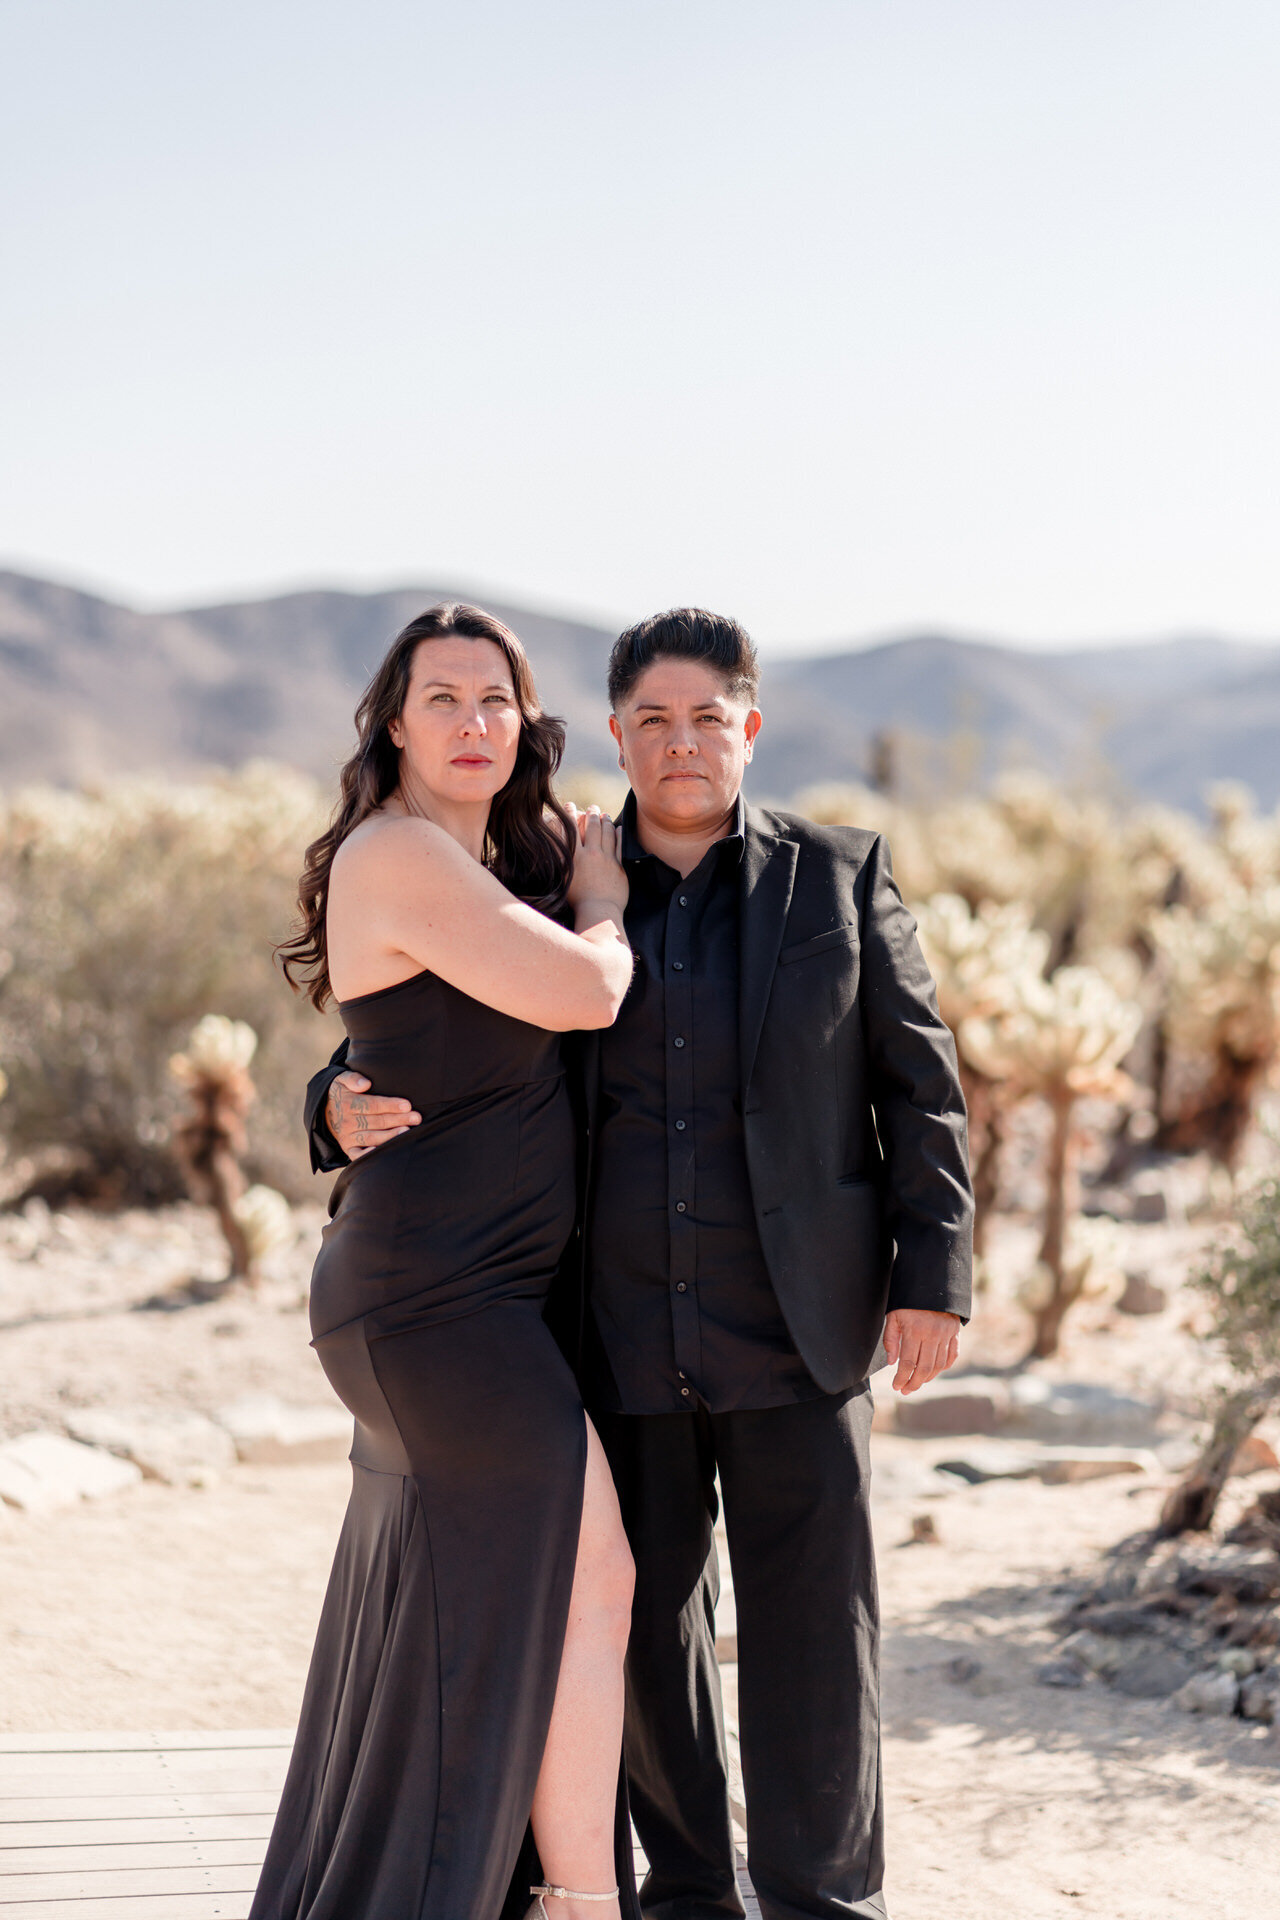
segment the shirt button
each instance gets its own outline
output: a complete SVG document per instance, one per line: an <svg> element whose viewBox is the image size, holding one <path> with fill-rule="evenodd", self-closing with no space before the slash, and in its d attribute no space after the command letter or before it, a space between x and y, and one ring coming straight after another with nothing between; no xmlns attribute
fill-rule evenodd
<svg viewBox="0 0 1280 1920"><path fill-rule="evenodd" d="M688 1284L681 1282L676 1284L676 1290L680 1293L686 1293Z"/></svg>
<svg viewBox="0 0 1280 1920"><path fill-rule="evenodd" d="M687 1378L686 1374L682 1370L678 1370L678 1378L682 1380Z"/></svg>
<svg viewBox="0 0 1280 1920"><path fill-rule="evenodd" d="M686 1043L682 1037L676 1037L673 1043L676 1049L682 1049Z"/></svg>
<svg viewBox="0 0 1280 1920"><path fill-rule="evenodd" d="M686 1130L686 1122L683 1120L677 1120L675 1123L675 1129L678 1131L682 1131Z"/></svg>
<svg viewBox="0 0 1280 1920"><path fill-rule="evenodd" d="M687 896L681 895L678 899L679 906L683 908L687 906Z"/></svg>
<svg viewBox="0 0 1280 1920"><path fill-rule="evenodd" d="M684 963L677 961L672 962L673 967L673 971L684 971Z"/></svg>
<svg viewBox="0 0 1280 1920"><path fill-rule="evenodd" d="M683 1397L691 1397L690 1388L685 1387L680 1390Z"/></svg>
<svg viewBox="0 0 1280 1920"><path fill-rule="evenodd" d="M679 1213L683 1214L686 1210L686 1203L682 1201L676 1203L675 1210Z"/></svg>

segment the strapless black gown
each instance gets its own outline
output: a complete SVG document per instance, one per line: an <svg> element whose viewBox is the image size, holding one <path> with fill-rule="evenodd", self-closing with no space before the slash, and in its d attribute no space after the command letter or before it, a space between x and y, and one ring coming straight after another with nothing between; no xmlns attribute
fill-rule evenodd
<svg viewBox="0 0 1280 1920"><path fill-rule="evenodd" d="M502 1015L428 973L341 1006L351 1043L349 1066L412 1100L422 1124L344 1170L336 1184L310 1293L313 1342L330 1382L354 1416L353 1489L320 1622L293 1755L250 1920L507 1920L528 1910L530 1884L542 1878L526 1827L557 1684L580 1524L587 1435L579 1390L541 1315L549 1284L574 1221L574 1140L557 1036ZM620 1790L617 1851L624 1912L638 1920L624 1794Z"/></svg>

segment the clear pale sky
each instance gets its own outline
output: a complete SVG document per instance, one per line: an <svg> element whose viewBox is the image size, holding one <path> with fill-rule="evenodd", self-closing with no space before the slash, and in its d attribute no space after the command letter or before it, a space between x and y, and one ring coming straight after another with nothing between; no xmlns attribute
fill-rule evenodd
<svg viewBox="0 0 1280 1920"><path fill-rule="evenodd" d="M769 0L0 0L0 557L155 605L319 581L360 586L436 580L618 620L687 600L735 611L768 647L818 643L934 625L1030 643L1196 631L1280 638L1280 7L1275 0Z"/></svg>

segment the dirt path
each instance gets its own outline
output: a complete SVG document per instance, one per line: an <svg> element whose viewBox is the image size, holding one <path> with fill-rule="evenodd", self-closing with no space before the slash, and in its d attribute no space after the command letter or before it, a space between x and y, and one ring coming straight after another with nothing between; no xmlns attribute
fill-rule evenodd
<svg viewBox="0 0 1280 1920"><path fill-rule="evenodd" d="M1191 1717L1167 1701L1134 1701L1092 1681L1076 1692L1047 1688L1034 1677L1075 1572L1154 1517L1161 1487L1129 1478L1047 1488L1036 1481L940 1482L930 1463L959 1444L916 1440L876 1433L876 1515L885 1621L884 1727L891 1907L896 1920L1045 1920L1089 1913L1101 1920L1159 1920L1185 1912L1229 1920L1274 1912L1280 1852L1280 1739L1243 1721ZM229 1729L289 1724L294 1717L349 1480L346 1466L236 1467L202 1490L146 1483L120 1496L39 1518L0 1508L0 1729L9 1730ZM315 1219L306 1215L261 1298L176 1312L136 1311L138 1302L192 1270L216 1271L217 1249L198 1216L178 1211L116 1223L39 1221L0 1228L0 1418L10 1434L84 1404L190 1405L206 1410L252 1386L304 1404L326 1392L306 1340L301 1300ZM1153 1326L1117 1322L1100 1307L1083 1311L1062 1369L1137 1391L1161 1378L1189 1397L1196 1375L1196 1341L1177 1306ZM985 1307L970 1348L989 1362L1009 1357L1017 1337L1016 1310L996 1299ZM905 1545L913 1515L933 1515L938 1545ZM1175 1237L1147 1234L1151 1265Z"/></svg>

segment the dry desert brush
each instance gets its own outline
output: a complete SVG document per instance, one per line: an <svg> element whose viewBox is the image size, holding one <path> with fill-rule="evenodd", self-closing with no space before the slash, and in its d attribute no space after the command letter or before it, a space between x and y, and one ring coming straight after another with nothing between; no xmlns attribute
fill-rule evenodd
<svg viewBox="0 0 1280 1920"><path fill-rule="evenodd" d="M1233 1232L1220 1243L1192 1282L1206 1298L1211 1310L1209 1336L1230 1367L1230 1377L1215 1397L1210 1435L1194 1466L1165 1502L1159 1530L1166 1535L1208 1529L1238 1447L1280 1402L1280 1175L1273 1174L1259 1182L1240 1202Z"/></svg>
<svg viewBox="0 0 1280 1920"><path fill-rule="evenodd" d="M323 813L315 785L284 769L256 766L200 784L134 780L94 791L29 790L0 803L0 943L8 963L0 983L0 1062L10 1083L0 1116L10 1192L25 1186L110 1204L180 1198L186 1188L171 1138L179 1104L167 1062L210 1008L248 1022L260 1038L255 1064L258 1093L247 1149L248 1174L302 1197L310 1185L297 1117L298 1090L331 1043L313 1012L295 1006L272 963L272 949L289 917L303 850Z"/></svg>

